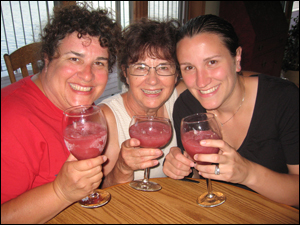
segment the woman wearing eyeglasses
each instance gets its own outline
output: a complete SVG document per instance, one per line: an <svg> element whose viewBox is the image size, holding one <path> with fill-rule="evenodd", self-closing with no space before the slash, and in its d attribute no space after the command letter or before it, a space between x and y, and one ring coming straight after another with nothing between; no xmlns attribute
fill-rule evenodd
<svg viewBox="0 0 300 225"><path fill-rule="evenodd" d="M177 146L175 132L173 132L173 137L169 144L163 149L138 148L139 146L137 139L130 139L129 132L129 125L131 118L135 115L150 115L169 118L172 122L173 105L179 94L185 89L185 85L179 81L179 75L176 64L176 42L175 37L180 24L174 20L166 22L159 22L147 19L141 19L141 20L129 26L123 31L125 41L123 50L118 56L118 65L120 69L120 79L124 83L128 90L124 93L115 95L101 102L101 106L105 114L108 123L109 131L109 138L105 152L108 160L103 169L105 178L102 184L102 188L116 184L144 178L144 169L150 167L150 178L167 176L162 172L162 166L164 159L164 155L168 154L170 147Z"/></svg>

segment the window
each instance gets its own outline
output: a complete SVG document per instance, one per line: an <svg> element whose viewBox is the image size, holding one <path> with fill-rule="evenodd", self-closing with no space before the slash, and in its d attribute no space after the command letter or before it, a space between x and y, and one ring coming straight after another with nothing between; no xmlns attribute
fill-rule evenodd
<svg viewBox="0 0 300 225"><path fill-rule="evenodd" d="M37 41L42 28L44 27L48 19L49 15L52 10L54 3L53 1L1 1L1 78L8 76L6 66L3 57L4 53L11 53L17 49L27 44Z"/></svg>
<svg viewBox="0 0 300 225"><path fill-rule="evenodd" d="M180 7L179 1L148 1L148 17L151 18L161 20L173 18L171 19L180 19L179 10L179 5Z"/></svg>
<svg viewBox="0 0 300 225"><path fill-rule="evenodd" d="M55 4L64 4L64 1L1 1L1 72L1 88L9 84L7 69L4 61L3 56L6 53L10 54L17 49L25 45L39 40L39 35L52 13L52 10ZM114 19L120 22L123 29L130 24L130 21L134 19L134 16L140 15L147 16L152 19L163 20L173 18L181 21L183 17L184 5L184 1L150 1L146 2L120 1L88 1L92 8L105 8L113 12ZM114 75L110 75L111 78L108 82L107 89L112 89L109 91L105 91L108 95L112 94L120 89L120 84L116 85L119 87L111 87L110 83L117 83L119 82L115 71ZM133 12L134 8L134 4L142 4L142 8L136 8L137 12ZM138 11L143 11L144 14L138 14ZM29 64L27 69L31 70ZM22 78L17 76L17 80ZM84 1L76 1L79 2L86 2Z"/></svg>

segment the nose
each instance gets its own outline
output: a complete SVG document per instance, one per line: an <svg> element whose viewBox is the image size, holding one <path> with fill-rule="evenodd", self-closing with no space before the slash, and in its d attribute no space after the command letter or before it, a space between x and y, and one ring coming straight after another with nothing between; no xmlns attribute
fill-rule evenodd
<svg viewBox="0 0 300 225"><path fill-rule="evenodd" d="M158 76L154 67L149 68L149 71L147 75L146 76L146 81L148 84L155 85L159 82L158 80Z"/></svg>
<svg viewBox="0 0 300 225"><path fill-rule="evenodd" d="M83 80L87 82L92 81L94 79L94 75L92 69L92 65L88 64L84 66L83 66L81 70L81 71L78 72L78 77L79 77Z"/></svg>
<svg viewBox="0 0 300 225"><path fill-rule="evenodd" d="M203 70L198 70L197 73L196 81L196 85L200 88L206 87L207 85L211 83L211 79L208 73L205 69L201 69Z"/></svg>

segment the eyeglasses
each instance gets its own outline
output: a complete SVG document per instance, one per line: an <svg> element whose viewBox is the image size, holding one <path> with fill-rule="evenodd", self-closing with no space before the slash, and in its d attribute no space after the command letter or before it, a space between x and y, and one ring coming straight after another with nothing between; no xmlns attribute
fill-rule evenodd
<svg viewBox="0 0 300 225"><path fill-rule="evenodd" d="M141 64L136 64L130 65L128 66L129 70L129 74L133 75L134 76L146 76L151 68L154 68L156 72L159 76L171 76L175 74L176 72L176 65L174 64L160 64L155 67L149 67L148 65L140 63Z"/></svg>

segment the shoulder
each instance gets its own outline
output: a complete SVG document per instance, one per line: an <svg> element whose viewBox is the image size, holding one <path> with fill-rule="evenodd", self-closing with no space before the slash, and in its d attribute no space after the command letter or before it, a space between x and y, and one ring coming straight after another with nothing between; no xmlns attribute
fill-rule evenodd
<svg viewBox="0 0 300 225"><path fill-rule="evenodd" d="M267 75L260 74L259 76L258 74L258 88L259 94L265 93L268 95L274 95L271 97L292 98L298 98L299 100L299 89L294 83L284 79Z"/></svg>
<svg viewBox="0 0 300 225"><path fill-rule="evenodd" d="M123 103L123 102L121 94L119 93L120 94L116 94L107 98L103 99L99 104L102 104L103 103L110 106L111 104L115 104L116 102L124 104Z"/></svg>
<svg viewBox="0 0 300 225"><path fill-rule="evenodd" d="M118 129L116 117L111 109L108 105L102 103L98 105L101 109L102 110L107 122L108 131L109 133L108 140L107 149L110 149L111 146L118 146ZM107 154L107 150L106 149L105 154Z"/></svg>
<svg viewBox="0 0 300 225"><path fill-rule="evenodd" d="M183 80L181 79L178 84L177 84L175 88L177 92L178 96L187 89L187 88Z"/></svg>
<svg viewBox="0 0 300 225"><path fill-rule="evenodd" d="M178 98L175 103L176 107L179 107L184 105L187 106L191 106L197 104L195 105L200 105L200 104L196 98L192 95L188 89L186 89L186 90L182 92Z"/></svg>
<svg viewBox="0 0 300 225"><path fill-rule="evenodd" d="M273 95L283 95L295 94L299 93L299 89L294 83L287 80L281 78L263 74L255 74L244 78L246 84L253 87L256 87L258 95L263 95L266 97Z"/></svg>
<svg viewBox="0 0 300 225"><path fill-rule="evenodd" d="M110 125L111 124L116 124L116 120L114 114L109 106L103 103L100 103L98 106L100 107L106 119L108 124Z"/></svg>
<svg viewBox="0 0 300 225"><path fill-rule="evenodd" d="M257 92L257 96L255 104L255 110L256 114L259 114L259 118L263 119L262 122L265 121L275 120L278 127L281 123L284 127L288 123L292 121L292 123L299 121L299 88L293 83L289 81L281 79L281 78L264 75L259 75L258 88Z"/></svg>
<svg viewBox="0 0 300 225"><path fill-rule="evenodd" d="M259 72L249 71L242 71L242 76L246 77L254 75L256 75L261 74Z"/></svg>
<svg viewBox="0 0 300 225"><path fill-rule="evenodd" d="M33 91L32 84L30 84L30 78L28 77L25 78L20 80L1 89L1 102L6 101L11 101L12 98L16 98L16 100L22 98L23 94L24 93Z"/></svg>
<svg viewBox="0 0 300 225"><path fill-rule="evenodd" d="M188 89L181 93L181 94L176 101L174 105L173 116L174 120L176 118L182 118L189 115L199 112L206 112L206 111L201 105L197 99L192 95Z"/></svg>
<svg viewBox="0 0 300 225"><path fill-rule="evenodd" d="M11 118L15 117L19 120L23 115L25 118L29 115L31 115L31 107L36 97L36 94L34 88L32 88L30 84L28 86L28 78L25 78L21 80L5 87L1 89L1 122L5 122L7 116L7 118Z"/></svg>
<svg viewBox="0 0 300 225"><path fill-rule="evenodd" d="M122 98L120 94L116 94L116 95L109 97L101 101L98 105L103 110L105 114L115 117L114 112L119 109L123 107L123 102Z"/></svg>

